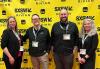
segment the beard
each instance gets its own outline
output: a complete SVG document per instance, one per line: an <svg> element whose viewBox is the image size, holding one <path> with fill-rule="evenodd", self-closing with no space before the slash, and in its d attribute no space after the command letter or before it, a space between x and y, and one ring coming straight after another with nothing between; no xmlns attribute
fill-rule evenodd
<svg viewBox="0 0 100 69"><path fill-rule="evenodd" d="M68 18L66 17L60 18L60 21L63 22L67 22L68 20Z"/></svg>

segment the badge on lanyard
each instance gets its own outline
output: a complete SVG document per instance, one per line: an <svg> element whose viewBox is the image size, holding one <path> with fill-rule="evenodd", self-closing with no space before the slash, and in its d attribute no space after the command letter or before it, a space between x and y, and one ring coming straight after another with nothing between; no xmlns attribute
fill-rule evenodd
<svg viewBox="0 0 100 69"><path fill-rule="evenodd" d="M70 40L70 34L63 34L63 40Z"/></svg>
<svg viewBox="0 0 100 69"><path fill-rule="evenodd" d="M86 55L86 49L80 49L80 54L85 55Z"/></svg>
<svg viewBox="0 0 100 69"><path fill-rule="evenodd" d="M38 42L34 41L32 41L32 47L38 47Z"/></svg>
<svg viewBox="0 0 100 69"><path fill-rule="evenodd" d="M19 51L24 51L23 45L22 47L21 45Z"/></svg>

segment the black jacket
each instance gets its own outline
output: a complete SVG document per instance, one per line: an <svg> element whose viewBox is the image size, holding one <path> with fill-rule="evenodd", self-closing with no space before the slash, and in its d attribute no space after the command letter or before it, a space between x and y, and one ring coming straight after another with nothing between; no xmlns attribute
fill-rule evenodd
<svg viewBox="0 0 100 69"><path fill-rule="evenodd" d="M3 50L6 46L8 49L8 50L13 57L16 58L17 58L20 46L19 42L17 38L13 32L12 30L8 29L7 29L3 31L1 42L1 47ZM8 58L4 52L3 55L3 59L6 59L4 60L8 59ZM22 41L21 43L21 47L23 45ZM21 37L20 36L20 38L21 38Z"/></svg>
<svg viewBox="0 0 100 69"><path fill-rule="evenodd" d="M59 22L55 23L52 28L51 35L51 45L55 46L54 47L54 51L55 53L68 55L73 53L73 49L75 45L76 47L78 44L78 29L75 23L68 21L70 22L66 23L67 25L63 25L63 23ZM59 26L61 25L66 28L66 26L69 24L68 31L67 29L67 34L70 34L71 36L71 40L63 40L63 34L66 34L66 30L64 30Z"/></svg>
<svg viewBox="0 0 100 69"><path fill-rule="evenodd" d="M85 41L83 47L82 44L82 38L80 38L79 43L78 52L80 52L80 49L86 49L86 54L90 56L91 58L95 53L96 48L97 50L98 42L98 35L96 33L95 35L87 37L87 39ZM83 55L82 57L84 57Z"/></svg>
<svg viewBox="0 0 100 69"><path fill-rule="evenodd" d="M44 54L48 51L50 46L49 47L50 39L49 31L45 28L41 26L40 30L37 32L37 36L36 41L39 42L38 47L32 47L32 41L35 41L35 37L33 33L33 27L31 27L28 29L27 29L26 33L23 37L23 41L26 41L26 39L29 39L29 54L32 56L40 56Z"/></svg>

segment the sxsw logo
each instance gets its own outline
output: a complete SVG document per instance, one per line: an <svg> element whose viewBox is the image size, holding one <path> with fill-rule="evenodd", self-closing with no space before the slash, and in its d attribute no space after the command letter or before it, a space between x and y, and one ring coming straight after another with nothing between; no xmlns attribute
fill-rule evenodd
<svg viewBox="0 0 100 69"><path fill-rule="evenodd" d="M18 29L18 32L23 33L25 33L27 29Z"/></svg>
<svg viewBox="0 0 100 69"><path fill-rule="evenodd" d="M55 7L55 9L54 7L55 11L62 11L60 10L65 9L71 11L73 10L73 7L71 6L63 6L59 7Z"/></svg>
<svg viewBox="0 0 100 69"><path fill-rule="evenodd" d="M46 1L42 0L34 0L37 6L38 5L49 4L50 4L50 0L44 0Z"/></svg>
<svg viewBox="0 0 100 69"><path fill-rule="evenodd" d="M86 19L87 18L91 18L89 19L95 20L95 16L76 16L76 21L80 21Z"/></svg>
<svg viewBox="0 0 100 69"><path fill-rule="evenodd" d="M96 48L98 49L95 51L100 52L100 48Z"/></svg>
<svg viewBox="0 0 100 69"><path fill-rule="evenodd" d="M45 9L41 9L40 12L41 14L45 14Z"/></svg>
<svg viewBox="0 0 100 69"><path fill-rule="evenodd" d="M3 58L0 58L0 62L3 61Z"/></svg>
<svg viewBox="0 0 100 69"><path fill-rule="evenodd" d="M83 7L83 12L88 12L88 7Z"/></svg>
<svg viewBox="0 0 100 69"><path fill-rule="evenodd" d="M24 63L28 63L28 59L23 59L23 61Z"/></svg>
<svg viewBox="0 0 100 69"><path fill-rule="evenodd" d="M94 0L78 0L78 3L89 2L94 2Z"/></svg>
<svg viewBox="0 0 100 69"><path fill-rule="evenodd" d="M98 9L100 9L100 5L98 5Z"/></svg>
<svg viewBox="0 0 100 69"><path fill-rule="evenodd" d="M23 4L25 3L25 0L20 0L20 3Z"/></svg>
<svg viewBox="0 0 100 69"><path fill-rule="evenodd" d="M100 31L100 27L97 27L97 31Z"/></svg>
<svg viewBox="0 0 100 69"><path fill-rule="evenodd" d="M13 0L0 0L0 2L11 2Z"/></svg>
<svg viewBox="0 0 100 69"><path fill-rule="evenodd" d="M46 18L40 18L41 22L52 22L52 18L48 17Z"/></svg>
<svg viewBox="0 0 100 69"><path fill-rule="evenodd" d="M7 19L0 19L0 23L4 23L3 24L7 22Z"/></svg>
<svg viewBox="0 0 100 69"><path fill-rule="evenodd" d="M67 0L61 0L61 2L65 2Z"/></svg>
<svg viewBox="0 0 100 69"><path fill-rule="evenodd" d="M32 12L32 9L30 8L15 8L15 13L22 12Z"/></svg>
<svg viewBox="0 0 100 69"><path fill-rule="evenodd" d="M21 24L23 25L26 24L26 20L21 20Z"/></svg>
<svg viewBox="0 0 100 69"><path fill-rule="evenodd" d="M30 16L30 12L32 12L32 8L15 8L16 17L17 16Z"/></svg>
<svg viewBox="0 0 100 69"><path fill-rule="evenodd" d="M6 10L2 10L2 15L6 15Z"/></svg>
<svg viewBox="0 0 100 69"><path fill-rule="evenodd" d="M0 6L10 6L10 2L13 0L0 0L0 2L2 2L4 3L0 3Z"/></svg>

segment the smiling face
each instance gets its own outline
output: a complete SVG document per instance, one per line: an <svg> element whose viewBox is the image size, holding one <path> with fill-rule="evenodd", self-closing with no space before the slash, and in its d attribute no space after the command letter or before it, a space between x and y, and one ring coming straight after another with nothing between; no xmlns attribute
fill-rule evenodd
<svg viewBox="0 0 100 69"><path fill-rule="evenodd" d="M88 32L91 30L92 25L90 21L86 20L84 24L84 29L87 33Z"/></svg>
<svg viewBox="0 0 100 69"><path fill-rule="evenodd" d="M65 22L68 20L68 12L64 9L62 9L59 15L60 19L60 21Z"/></svg>
<svg viewBox="0 0 100 69"><path fill-rule="evenodd" d="M10 18L9 18L8 22L8 26L13 29L15 29L15 28L17 24L16 25L16 20L12 17Z"/></svg>
<svg viewBox="0 0 100 69"><path fill-rule="evenodd" d="M32 18L32 22L34 25L35 26L39 26L40 24L40 19L38 15L33 15Z"/></svg>

